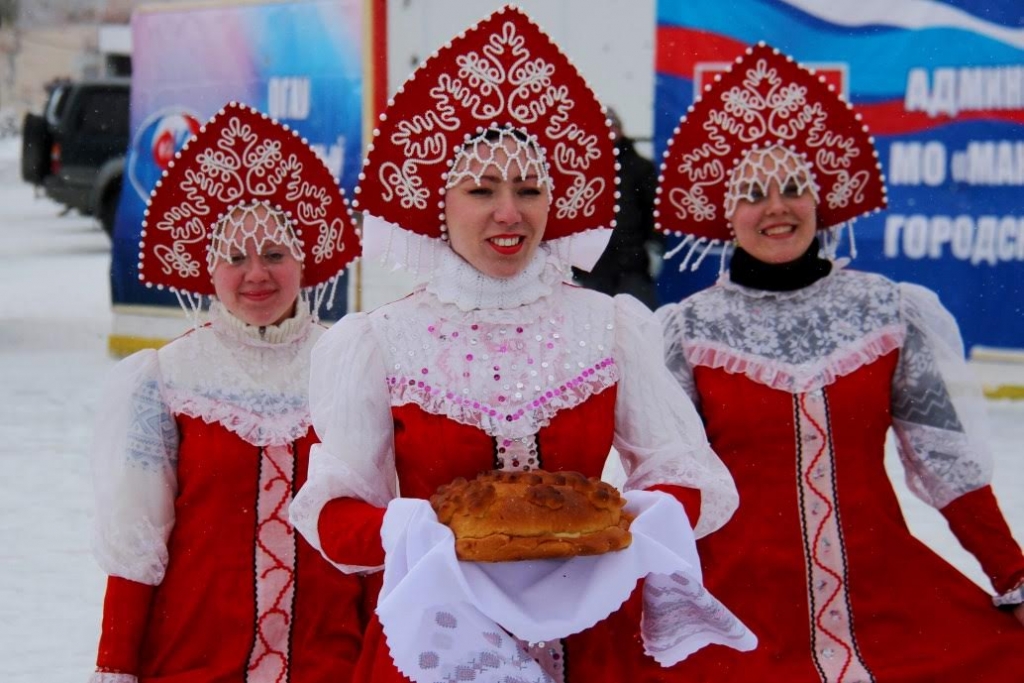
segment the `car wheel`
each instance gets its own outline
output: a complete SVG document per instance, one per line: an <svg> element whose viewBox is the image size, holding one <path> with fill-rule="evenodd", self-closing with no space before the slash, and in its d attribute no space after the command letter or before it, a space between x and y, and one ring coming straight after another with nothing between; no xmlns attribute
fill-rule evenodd
<svg viewBox="0 0 1024 683"><path fill-rule="evenodd" d="M50 169L50 148L52 140L45 118L28 112L23 119L22 138L21 174L23 180L34 185L42 184Z"/></svg>
<svg viewBox="0 0 1024 683"><path fill-rule="evenodd" d="M113 238L116 218L116 213L121 190L121 180L119 179L113 181L108 185L103 194L98 208L97 215L103 229L110 238Z"/></svg>

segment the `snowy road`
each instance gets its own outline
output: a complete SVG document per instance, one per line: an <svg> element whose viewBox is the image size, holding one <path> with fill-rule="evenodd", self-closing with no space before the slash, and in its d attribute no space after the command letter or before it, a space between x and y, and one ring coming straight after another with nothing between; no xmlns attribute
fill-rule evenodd
<svg viewBox="0 0 1024 683"><path fill-rule="evenodd" d="M4 683L84 683L91 670L97 638L104 579L90 556L91 482L86 460L96 394L113 361L106 353L106 339L111 323L108 288L109 242L91 220L72 215L61 217L58 206L33 194L18 178L18 140L0 140L0 377L0 458L4 466L0 484L0 680ZM996 491L1019 539L1024 532L1024 402L990 402L996 459ZM981 581L978 565L956 545L939 514L910 498L900 482L900 495L913 530L975 580ZM888 458L890 468L899 468L893 457Z"/></svg>
<svg viewBox="0 0 1024 683"><path fill-rule="evenodd" d="M17 141L0 140L0 300L0 460L3 464L0 499L0 680L22 683L84 681L92 667L104 578L91 558L88 543L92 503L86 457L96 390L114 361L106 355L106 337L110 324L108 285L109 241L91 220L76 216L59 216L60 207L45 199L35 199L31 188L18 180Z"/></svg>

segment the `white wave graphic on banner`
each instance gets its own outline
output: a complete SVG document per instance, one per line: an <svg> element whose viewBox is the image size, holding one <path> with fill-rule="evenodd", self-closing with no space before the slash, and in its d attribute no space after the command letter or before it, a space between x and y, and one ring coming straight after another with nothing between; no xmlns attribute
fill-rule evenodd
<svg viewBox="0 0 1024 683"><path fill-rule="evenodd" d="M856 3L827 0L783 0L785 3L831 23L844 26L878 25L909 29L936 28L949 27L971 31L1005 43L1024 50L1024 29L1012 29L980 19L962 10L931 0L903 0L895 3L890 0L860 0Z"/></svg>

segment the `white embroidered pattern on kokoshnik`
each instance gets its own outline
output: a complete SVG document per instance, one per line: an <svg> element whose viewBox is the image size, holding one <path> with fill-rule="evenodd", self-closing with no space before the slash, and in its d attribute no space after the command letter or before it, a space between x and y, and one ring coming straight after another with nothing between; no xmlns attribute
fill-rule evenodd
<svg viewBox="0 0 1024 683"><path fill-rule="evenodd" d="M552 189L552 219L574 222L569 232L602 226L606 210L614 205L614 173L610 129L594 98L569 62L548 39L536 40L519 22L519 16L495 20L482 40L477 30L468 32L426 61L390 102L367 158L356 205L364 211L410 230L433 236L444 227L443 200L457 164L487 130L512 130L526 138L521 142L536 149L537 164L547 168L539 179Z"/></svg>

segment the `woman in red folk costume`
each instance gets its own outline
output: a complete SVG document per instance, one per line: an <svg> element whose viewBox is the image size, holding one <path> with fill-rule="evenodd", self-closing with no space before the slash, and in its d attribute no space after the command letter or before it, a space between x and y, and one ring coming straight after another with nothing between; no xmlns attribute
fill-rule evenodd
<svg viewBox="0 0 1024 683"><path fill-rule="evenodd" d="M91 683L322 683L348 680L361 643L360 581L337 573L287 522L287 505L307 476L309 447L316 441L308 409L309 355L324 330L313 313L360 246L345 200L327 167L295 133L246 106L231 104L219 112L181 152L151 195L140 246L139 278L148 285L175 291L194 317L203 297L213 297L209 321L158 350L141 351L118 364L101 415L94 456L97 503L95 553L108 578L96 671Z"/></svg>
<svg viewBox="0 0 1024 683"><path fill-rule="evenodd" d="M957 325L930 290L850 269L819 255L819 235L836 242L826 230L885 206L885 190L872 141L856 113L817 76L761 44L744 54L721 79L709 86L676 131L666 152L659 191L660 227L685 233L691 248L736 240L727 271L717 285L657 312L664 324L667 364L699 408L712 445L735 477L742 503L729 525L698 543L707 585L759 634L759 648L743 655L716 649L700 652L673 670L679 681L826 683L933 683L937 681L1020 681L1024 631L1020 623L1024 561L989 487L992 465L982 437L985 405L967 366ZM919 497L940 510L963 545L977 557L996 589L994 600L911 535L883 465L886 434L893 428L909 486Z"/></svg>
<svg viewBox="0 0 1024 683"><path fill-rule="evenodd" d="M375 573L383 567L383 586L354 679L361 681L597 682L637 680L711 642L750 648L754 638L700 584L696 556L688 566L666 546L693 545L687 513L701 536L723 525L737 504L731 480L706 441L698 416L661 361L661 333L654 315L632 297L612 297L568 285L573 264L589 267L596 261L614 219L614 141L601 106L565 56L524 14L506 7L457 38L424 63L390 103L370 150L358 192L366 254L421 273L425 281L409 296L368 313L345 316L314 348L310 407L321 442L312 454L309 478L291 507L291 520L312 543L344 571ZM491 564L456 561L451 532L439 525L426 500L442 485L494 469L572 471L599 477L613 443L623 457L630 505L646 510L634 520L631 548L597 557ZM668 515L661 550L652 550L645 527L656 506Z"/></svg>

